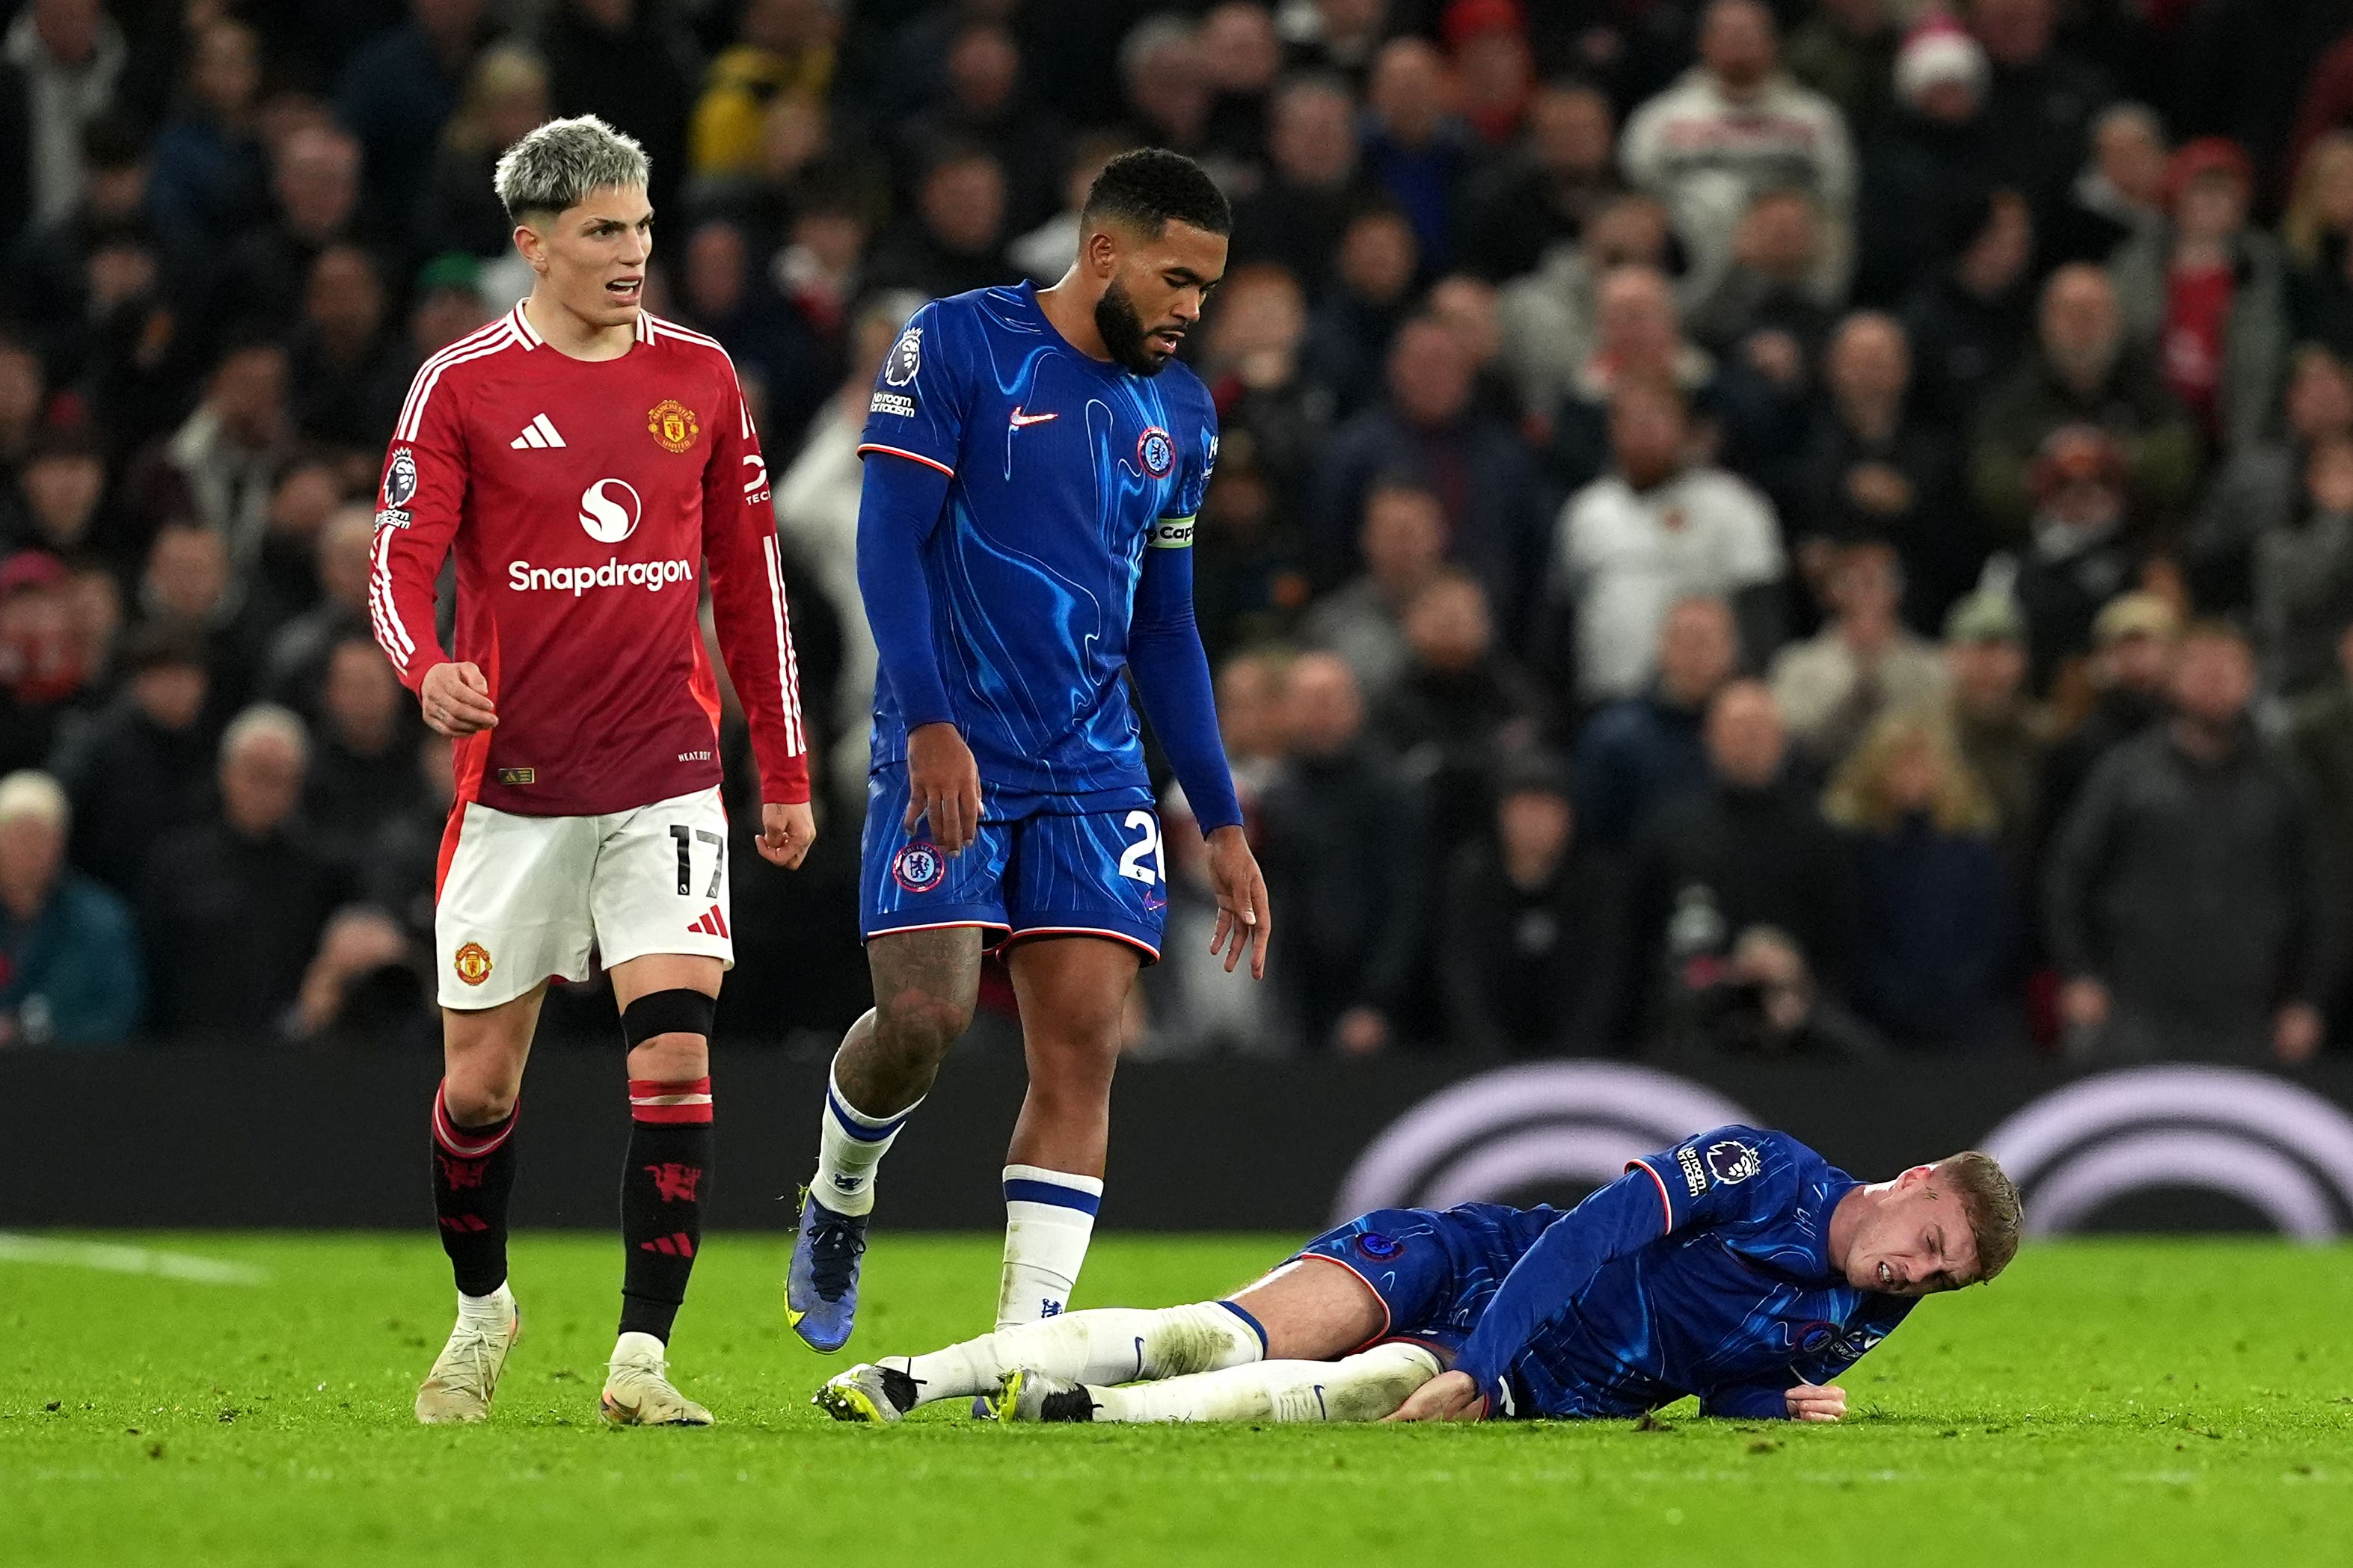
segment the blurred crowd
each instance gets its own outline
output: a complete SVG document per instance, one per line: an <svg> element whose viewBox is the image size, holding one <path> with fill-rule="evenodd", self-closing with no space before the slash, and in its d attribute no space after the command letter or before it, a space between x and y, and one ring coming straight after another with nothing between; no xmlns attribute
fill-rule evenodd
<svg viewBox="0 0 2353 1568"><path fill-rule="evenodd" d="M2302 1062L2353 1029L2353 13L2321 0L17 0L0 47L0 1044L204 1038L430 1042L430 905L450 768L369 635L370 492L415 365L528 290L489 177L499 151L548 115L596 112L645 142L660 218L649 305L725 342L759 414L786 557L826 831L807 870L787 879L737 847L737 949L721 1028L736 1040L838 1029L866 1005L853 900L874 658L856 595L857 438L875 367L924 298L1064 271L1088 181L1119 150L1157 143L1199 158L1234 201L1231 267L1186 356L1217 397L1223 446L1198 534L1198 612L1279 932L1268 984L1240 984L1207 958L1214 907L1180 796L1167 801L1168 959L1146 973L1131 1029L1139 1051L1818 1058L1961 1051ZM558 988L550 1030L611 1033L595 985ZM730 778L744 827L751 773L734 720Z"/></svg>

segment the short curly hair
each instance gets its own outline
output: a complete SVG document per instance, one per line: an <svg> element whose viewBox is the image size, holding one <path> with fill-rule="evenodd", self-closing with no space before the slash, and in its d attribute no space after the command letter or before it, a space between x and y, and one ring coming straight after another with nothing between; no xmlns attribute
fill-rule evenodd
<svg viewBox="0 0 2353 1568"><path fill-rule="evenodd" d="M577 204L594 190L610 186L644 186L649 181L649 161L640 143L594 115L548 121L527 133L498 158L493 177L494 188L512 222L521 223L529 213L560 213Z"/></svg>
<svg viewBox="0 0 2353 1568"><path fill-rule="evenodd" d="M1231 211L1226 197L1205 170L1190 158L1165 148L1144 148L1112 158L1092 185L1082 212L1082 223L1115 220L1156 237L1173 220L1221 237L1231 232Z"/></svg>

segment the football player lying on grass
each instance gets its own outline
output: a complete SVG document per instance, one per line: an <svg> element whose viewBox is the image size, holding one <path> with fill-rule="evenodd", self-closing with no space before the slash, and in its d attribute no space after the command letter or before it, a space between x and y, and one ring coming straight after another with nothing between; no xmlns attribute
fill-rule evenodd
<svg viewBox="0 0 2353 1568"><path fill-rule="evenodd" d="M1919 1297L1992 1279L2015 1255L2022 1214L2017 1190L1990 1156L1968 1152L1866 1185L1786 1134L1734 1125L1629 1163L1625 1173L1569 1211L1472 1204L1446 1210L1378 1209L1315 1239L1286 1263L1229 1300L1157 1310L1095 1309L1006 1329L932 1353L857 1365L828 1382L815 1401L839 1421L892 1422L923 1403L985 1395L997 1419L1060 1421L1397 1421L1631 1416L1695 1394L1708 1416L1838 1421L1847 1398L1832 1380L1895 1328Z"/></svg>

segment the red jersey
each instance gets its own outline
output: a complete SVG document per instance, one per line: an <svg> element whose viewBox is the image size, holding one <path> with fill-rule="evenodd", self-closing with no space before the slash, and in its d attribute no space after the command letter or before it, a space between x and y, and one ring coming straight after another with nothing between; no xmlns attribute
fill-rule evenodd
<svg viewBox="0 0 2353 1568"><path fill-rule="evenodd" d="M2163 375L2168 387L2198 418L2210 435L2215 431L2229 320L2236 285L2235 269L2227 264L2198 268L2174 268L2168 274L2162 338Z"/></svg>
<svg viewBox="0 0 2353 1568"><path fill-rule="evenodd" d="M765 468L733 365L717 342L641 311L630 352L611 361L577 361L547 345L517 308L433 356L417 372L394 435L382 479L370 577L370 606L376 638L410 689L448 659L435 631L435 579L454 545L457 561L457 656L482 668L500 721L456 745L458 800L524 816L586 816L632 809L718 784L720 695L699 628L699 588L708 579L719 647L749 724L765 803L806 803L810 792L796 668Z"/></svg>

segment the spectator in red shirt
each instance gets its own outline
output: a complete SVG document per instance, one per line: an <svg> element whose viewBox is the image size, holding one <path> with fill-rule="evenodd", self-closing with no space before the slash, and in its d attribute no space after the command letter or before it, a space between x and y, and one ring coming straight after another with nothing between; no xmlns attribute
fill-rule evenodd
<svg viewBox="0 0 2353 1568"><path fill-rule="evenodd" d="M2117 250L2109 266L2126 333L2156 347L2164 384L2198 421L2209 441L2231 450L2260 436L2272 410L2286 355L2285 267L2277 241L2246 226L2253 172L2244 154L2225 138L2209 137L2188 142L2171 157L2167 182L2168 221L2161 230L2138 234Z"/></svg>

